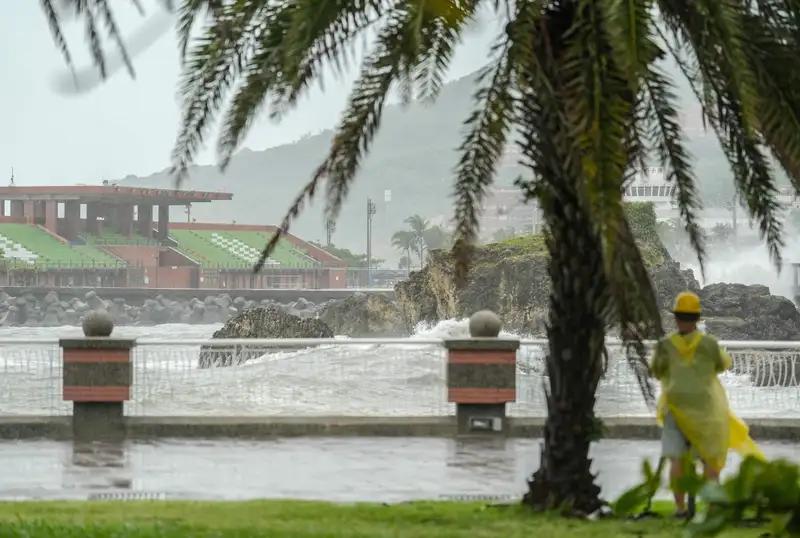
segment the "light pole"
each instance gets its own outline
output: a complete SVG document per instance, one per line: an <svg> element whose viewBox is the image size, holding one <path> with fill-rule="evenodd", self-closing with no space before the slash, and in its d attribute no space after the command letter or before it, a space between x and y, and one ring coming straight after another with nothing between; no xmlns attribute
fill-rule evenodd
<svg viewBox="0 0 800 538"><path fill-rule="evenodd" d="M367 204L367 287L371 287L372 283L372 252L371 248L372 238L372 223L373 217L376 213L376 206L372 199L368 197Z"/></svg>
<svg viewBox="0 0 800 538"><path fill-rule="evenodd" d="M327 237L326 244L327 248L332 246L332 237L336 229L336 225L334 219L326 219L326 233Z"/></svg>

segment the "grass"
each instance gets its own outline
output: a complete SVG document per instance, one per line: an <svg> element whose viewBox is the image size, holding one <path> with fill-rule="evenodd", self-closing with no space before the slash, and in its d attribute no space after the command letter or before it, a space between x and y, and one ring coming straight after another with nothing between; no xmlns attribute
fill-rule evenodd
<svg viewBox="0 0 800 538"><path fill-rule="evenodd" d="M27 538L237 538L253 536L285 537L471 537L555 537L600 538L645 536L654 538L681 536L683 525L668 517L640 522L612 519L590 522L563 518L548 514L535 514L520 506L488 506L484 504L447 502L420 502L389 505L367 504L339 504L293 501L215 502L146 502L46 502L0 503L0 536ZM721 535L728 537L754 537L763 532L756 529L738 529ZM670 509L662 504L661 509L666 513Z"/></svg>

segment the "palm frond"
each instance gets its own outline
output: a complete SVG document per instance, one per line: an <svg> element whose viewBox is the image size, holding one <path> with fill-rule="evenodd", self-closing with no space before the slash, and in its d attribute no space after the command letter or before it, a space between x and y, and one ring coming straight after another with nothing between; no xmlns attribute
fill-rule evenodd
<svg viewBox="0 0 800 538"><path fill-rule="evenodd" d="M84 22L84 31L92 60L102 78L107 78L107 64L104 45L98 26L105 26L107 37L114 43L131 78L135 76L135 71L109 0L40 0L40 5L47 19L51 34L68 67L73 71L74 67L68 44L62 30L62 19L56 6L60 5L62 10L69 11ZM140 0L129 0L130 4L142 15L146 13ZM166 10L172 10L174 6L174 0L160 0Z"/></svg>
<svg viewBox="0 0 800 538"><path fill-rule="evenodd" d="M787 175L791 178L796 189L800 189L800 85L800 70L796 68L798 43L787 42L782 29L768 26L758 17L750 16L748 20L748 26L751 37L748 55L756 73L759 95L759 131L765 142L774 153Z"/></svg>
<svg viewBox="0 0 800 538"><path fill-rule="evenodd" d="M97 5L98 14L105 25L109 36L116 44L127 70L131 77L135 77L135 71L132 63L124 43L114 16L108 4L107 0L95 0ZM143 7L139 4L140 13Z"/></svg>
<svg viewBox="0 0 800 538"><path fill-rule="evenodd" d="M480 212L486 190L493 180L497 163L503 153L513 118L514 100L512 83L513 65L507 55L511 43L506 43L500 56L493 61L494 66L482 74L479 79L489 79L489 83L476 94L478 105L466 122L470 131L459 149L462 155L456 170L455 195L455 227L453 252L455 256L457 280L463 282L466 276L470 256L478 234Z"/></svg>
<svg viewBox="0 0 800 538"><path fill-rule="evenodd" d="M61 19L54 5L54 0L40 0L40 5L44 12L47 19L51 34L64 59L65 63L73 70L73 64L70 52L61 28Z"/></svg>
<svg viewBox="0 0 800 538"><path fill-rule="evenodd" d="M776 200L775 179L767 159L757 127L761 124L757 111L749 110L751 65L747 65L746 74L732 72L741 66L729 61L729 35L717 28L730 24L728 20L722 22L706 20L710 12L719 18L719 13L696 9L696 4L682 0L660 0L659 5L671 34L665 38L674 43L669 50L687 77L703 106L704 116L715 131L733 171L736 186L750 213L758 221L760 231L766 242L772 258L777 265L781 265L782 229L779 217L780 207ZM730 45L740 51L748 62L746 46L741 39L733 39L738 42ZM718 30L708 31L709 25ZM732 9L724 1L727 10ZM752 91L758 92L758 85ZM709 7L704 2L701 7Z"/></svg>
<svg viewBox="0 0 800 538"><path fill-rule="evenodd" d="M178 13L176 29L178 38L179 54L182 61L186 59L188 44L191 38L191 32L197 20L203 15L208 12L213 13L215 17L219 16L224 0L182 0Z"/></svg>
<svg viewBox="0 0 800 538"><path fill-rule="evenodd" d="M348 191L350 184L358 169L363 155L368 149L379 126L384 103L392 84L411 55L407 47L408 23L413 17L413 9L403 6L392 11L378 37L375 48L362 67L361 76L353 90L342 120L335 133L329 154L293 203L283 219L281 227L263 251L254 270L259 270L276 245L280 236L287 231L291 222L305 204L306 199L312 197L321 181L327 181L326 210L330 218L335 218Z"/></svg>
<svg viewBox="0 0 800 538"><path fill-rule="evenodd" d="M227 94L258 40L264 23L280 16L281 10L262 7L261 2L251 2L242 7L233 5L223 8L211 22L186 63L181 84L181 92L184 98L182 118L176 142L172 152L172 171L178 184L188 175L188 167L203 141L210 124L222 105Z"/></svg>
<svg viewBox="0 0 800 538"><path fill-rule="evenodd" d="M650 8L646 2L618 4L611 11L593 2L583 2L580 6L571 29L562 72L566 108L572 133L580 155L579 194L590 222L602 240L603 264L609 299L606 314L620 324L624 341L640 349L643 338L662 334L658 304L648 272L627 221L622 201L623 186L634 172L633 165L642 151L630 135L635 126L642 74L657 55L651 41L653 31ZM652 397L652 387L644 374L639 379L643 393L649 401ZM639 354L635 367L645 361L645 354ZM609 57L607 50L615 50L615 54ZM636 372L647 371L637 367Z"/></svg>
<svg viewBox="0 0 800 538"><path fill-rule="evenodd" d="M604 13L604 25L608 35L608 41L614 52L614 57L625 74L626 79L632 92L637 93L639 89L639 85L647 67L653 62L659 51L654 45L651 38L653 20L653 0L611 0L600 3Z"/></svg>
<svg viewBox="0 0 800 538"><path fill-rule="evenodd" d="M420 43L418 47L423 56L414 70L413 77L419 91L418 97L427 100L433 100L438 96L444 81L444 77L452 59L453 54L466 24L474 17L481 0L464 0L459 2L451 1L429 2L424 5L428 9L427 20L422 21L423 26L420 30Z"/></svg>
<svg viewBox="0 0 800 538"><path fill-rule="evenodd" d="M273 15L270 31L265 32L244 69L244 80L236 92L223 120L217 147L222 167L226 166L259 111L269 102L271 115L276 116L294 105L299 97L312 81L320 77L323 62L331 62L338 65L346 55L345 46L378 19L385 4L384 0L371 0L355 2L344 1L330 2L322 6L312 0L300 0ZM307 18L312 10L315 14L310 25Z"/></svg>
<svg viewBox="0 0 800 538"><path fill-rule="evenodd" d="M698 196L695 177L692 171L692 165L689 154L683 143L684 135L676 108L673 104L677 99L668 80L663 75L656 66L651 66L645 75L644 80L647 108L645 121L649 124L649 135L653 140L658 151L662 166L667 170L667 180L676 185L678 207L691 243L700 263L701 271L704 271L705 249L703 233L696 216L702 207Z"/></svg>
<svg viewBox="0 0 800 538"><path fill-rule="evenodd" d="M508 136L515 119L518 95L515 91L514 74L521 57L528 59L534 53L523 50L533 46L520 37L534 35L537 22L541 16L542 3L538 1L524 1L518 3L516 15L509 24L501 41L494 46L494 57L488 66L481 71L478 84L485 84L476 94L477 106L465 123L469 131L460 148L461 158L456 168L453 248L457 281L463 282L467 274L469 261L478 233L480 212L486 190L493 180L498 162L508 141Z"/></svg>

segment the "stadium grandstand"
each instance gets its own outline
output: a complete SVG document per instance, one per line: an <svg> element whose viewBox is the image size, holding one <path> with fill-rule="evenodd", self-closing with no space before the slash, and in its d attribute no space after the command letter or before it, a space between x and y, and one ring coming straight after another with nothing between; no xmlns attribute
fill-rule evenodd
<svg viewBox="0 0 800 538"><path fill-rule="evenodd" d="M277 229L272 226L261 226L170 221L170 207L232 199L231 193L104 186L0 187L0 283L19 286L105 286L171 288L345 288L347 275L344 262L322 249L291 235L285 236L260 273L254 274L252 268L264 246Z"/></svg>

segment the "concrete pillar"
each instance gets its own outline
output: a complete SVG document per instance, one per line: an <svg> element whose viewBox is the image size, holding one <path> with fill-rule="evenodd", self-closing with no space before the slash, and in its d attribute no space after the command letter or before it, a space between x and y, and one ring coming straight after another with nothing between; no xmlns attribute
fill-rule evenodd
<svg viewBox="0 0 800 538"><path fill-rule="evenodd" d="M5 206L5 200L0 199L0 216L4 216L6 215Z"/></svg>
<svg viewBox="0 0 800 538"><path fill-rule="evenodd" d="M447 375L448 401L456 403L458 433L472 435L506 435L509 430L506 418L506 403L516 401L516 352L519 347L519 339L499 339L500 321L494 313L484 311L476 313L470 320L470 339L444 341L448 353L448 366Z"/></svg>
<svg viewBox="0 0 800 538"><path fill-rule="evenodd" d="M44 224L45 228L55 234L58 234L58 218L57 202L53 200L44 201Z"/></svg>
<svg viewBox="0 0 800 538"><path fill-rule="evenodd" d="M133 204L123 204L116 207L117 213L117 226L116 230L121 234L127 236L131 236L133 225Z"/></svg>
<svg viewBox="0 0 800 538"><path fill-rule="evenodd" d="M23 215L27 224L32 224L35 222L35 205L33 200L26 200L23 204Z"/></svg>
<svg viewBox="0 0 800 538"><path fill-rule="evenodd" d="M137 223L138 233L148 238L152 237L153 223L153 206L150 204L139 204L137 212L138 214L138 221Z"/></svg>
<svg viewBox="0 0 800 538"><path fill-rule="evenodd" d="M97 202L91 202L87 204L86 219L87 233L89 234L96 235L100 233L99 223L98 218L100 215L100 204Z"/></svg>
<svg viewBox="0 0 800 538"><path fill-rule="evenodd" d="M118 230L118 215L115 206L108 204L101 204L100 209L101 215L104 219L104 224L107 230Z"/></svg>
<svg viewBox="0 0 800 538"><path fill-rule="evenodd" d="M21 218L24 216L24 202L21 200L11 200L11 204L10 211L12 217Z"/></svg>
<svg viewBox="0 0 800 538"><path fill-rule="evenodd" d="M125 430L123 411L123 403L130 398L130 389L132 382L132 370L129 352L135 344L134 340L111 338L113 327L109 314L91 313L84 322L84 332L87 338L60 339L59 344L63 351L63 400L73 402L73 437L78 440L113 439L125 437Z"/></svg>
<svg viewBox="0 0 800 538"><path fill-rule="evenodd" d="M163 204L158 206L158 238L162 240L167 239L169 232L169 205Z"/></svg>
<svg viewBox="0 0 800 538"><path fill-rule="evenodd" d="M33 212L34 222L38 224L44 222L45 212L45 201L33 201Z"/></svg>
<svg viewBox="0 0 800 538"><path fill-rule="evenodd" d="M64 205L65 230L64 234L66 239L71 240L77 239L80 232L80 203L76 200L67 200Z"/></svg>

